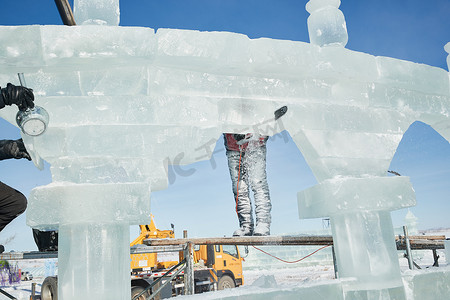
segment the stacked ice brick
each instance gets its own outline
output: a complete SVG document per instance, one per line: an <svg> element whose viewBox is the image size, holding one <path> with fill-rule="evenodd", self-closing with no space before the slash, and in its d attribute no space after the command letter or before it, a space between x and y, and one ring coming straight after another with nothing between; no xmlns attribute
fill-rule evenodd
<svg viewBox="0 0 450 300"><path fill-rule="evenodd" d="M150 192L167 187L166 169L168 161L188 164L200 159L207 159L204 145L219 138L222 132L246 130L258 123L262 129L274 124L265 122L273 118L273 111L281 105L273 99L262 99L268 105L260 105L254 98L256 93L265 97L265 78L249 77L250 67L239 68L246 59L238 55L251 45L248 37L227 33L206 33L171 30L160 30L156 35L152 29L85 25L77 27L45 26L1 27L0 59L5 67L1 70L0 81L17 83L17 72L23 72L29 86L34 89L37 104L46 108L50 115L49 128L45 134L37 138L23 137L38 166L41 158L50 163L53 183L33 190L29 200L27 221L30 226L42 229L59 229L60 236L59 259L59 281L60 295L65 299L110 295L114 299L129 299L129 224L146 224L150 211ZM3 117L14 124L15 108L9 108L1 111ZM227 46L235 46L235 52L227 50ZM235 65L228 63L234 59Z"/></svg>
<svg viewBox="0 0 450 300"><path fill-rule="evenodd" d="M330 216L340 276L347 279L342 287L347 298L387 295L393 299L404 299L404 294L394 242L390 211L415 204L414 193L407 177L387 178L386 171L404 132L413 121L420 120L432 126L446 138L450 138L449 123L450 94L448 72L438 68L343 49L347 38L344 20L337 1L311 1L309 27L312 44L268 39L251 40L241 34L161 29L157 33L147 28L88 25L74 27L56 26L0 27L0 81L17 83L16 72L23 72L29 86L35 90L37 104L46 108L51 117L47 133L37 138L23 137L36 163L42 158L51 164L53 183L33 190L27 215L28 225L39 228L60 228L59 289L61 299L101 298L129 299L129 225L147 222L150 211L149 192L167 187L167 162L186 164L205 158L204 146L224 132L256 132L272 134L286 128L302 152L319 182L317 186L299 193L299 216L308 218ZM272 122L273 110L287 104L290 110L278 123ZM14 108L0 110L2 117L14 123ZM101 24L98 20L88 19L86 24ZM323 33L332 33L325 40Z"/></svg>

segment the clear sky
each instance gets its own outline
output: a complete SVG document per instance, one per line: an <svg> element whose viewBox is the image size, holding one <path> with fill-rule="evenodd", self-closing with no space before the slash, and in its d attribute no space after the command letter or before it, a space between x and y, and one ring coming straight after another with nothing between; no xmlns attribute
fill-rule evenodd
<svg viewBox="0 0 450 300"><path fill-rule="evenodd" d="M378 56L386 56L429 65L448 70L446 62L447 54L442 47L450 40L450 0L374 0L370 1L352 0L342 0L341 9L345 16L349 36L348 49L367 53ZM153 28L172 28L208 31L227 31L245 34L252 38L264 37L309 42L306 21L309 15L305 9L306 0L121 0L121 26L141 26ZM173 176L174 181L167 190L151 193L152 210L159 228L168 229L171 223L175 224L176 236L181 236L182 230L187 229L189 236L229 236L237 227L237 218L234 211L234 202L222 140L218 140L213 160L200 162L187 167L196 171L189 177ZM410 209L419 219L418 229L450 227L450 144L426 124L415 123L405 134L391 165L391 169L411 178L417 197L417 206ZM311 231L322 228L322 220L298 220L296 192L314 185L316 181L301 154L286 132L284 137L270 140L268 144L267 168L273 206L272 234ZM62 24L54 1L21 0L17 1L2 1L0 25ZM32 163L25 160L0 161L0 180L28 195L33 187L50 183L51 177L48 164L43 171L37 170ZM24 213L0 233L0 243L4 244L7 250L36 250L30 230L26 225ZM0 139L15 139L20 137L18 129L0 118ZM405 210L393 212L394 227L404 225ZM137 229L133 226L131 235L137 235Z"/></svg>

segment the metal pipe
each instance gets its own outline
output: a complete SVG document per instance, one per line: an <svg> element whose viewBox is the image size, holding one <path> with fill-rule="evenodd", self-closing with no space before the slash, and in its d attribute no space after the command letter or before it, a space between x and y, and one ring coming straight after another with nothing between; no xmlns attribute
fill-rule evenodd
<svg viewBox="0 0 450 300"><path fill-rule="evenodd" d="M174 246L142 246L135 248L131 248L130 250L130 254L136 254L151 253L170 252L174 252L181 251L185 248L181 245L176 245Z"/></svg>
<svg viewBox="0 0 450 300"><path fill-rule="evenodd" d="M0 293L7 297L8 298L13 300L17 300L18 299L8 293L2 289L0 289Z"/></svg>
<svg viewBox="0 0 450 300"><path fill-rule="evenodd" d="M195 292L194 270L194 245L192 242L188 242L186 245L185 253L186 265L184 281L185 281L185 294L188 295L193 295Z"/></svg>
<svg viewBox="0 0 450 300"><path fill-rule="evenodd" d="M186 259L184 259L176 265L171 268L170 270L165 273L161 277L154 281L142 291L131 300L135 300L140 298L139 297L143 295L149 290L150 290L156 285L164 279L162 278L168 277L171 272L172 272L179 267L184 264L181 268L177 270L174 274L169 277L169 282L178 275L181 271L185 269L185 265ZM158 291L152 294L149 299L153 299L152 298L159 293L160 289L158 289ZM167 284L163 284L164 287Z"/></svg>
<svg viewBox="0 0 450 300"><path fill-rule="evenodd" d="M69 5L68 0L55 0L55 2L64 25L72 26L76 25L70 4Z"/></svg>
<svg viewBox="0 0 450 300"><path fill-rule="evenodd" d="M24 74L22 73L18 73L19 83L20 81L21 86L26 87L27 87L26 82L24 76Z"/></svg>
<svg viewBox="0 0 450 300"><path fill-rule="evenodd" d="M408 261L409 269L413 270L414 266L414 262L413 261L411 248L409 239L408 234L407 226L403 226L403 229L405 238L407 257Z"/></svg>
<svg viewBox="0 0 450 300"><path fill-rule="evenodd" d="M177 277L185 268L185 266L184 266L178 270L164 283L155 291L152 293L148 299L149 300L150 300L157 296L164 287L172 282L173 278ZM162 281L162 276L161 279L160 277L161 281Z"/></svg>
<svg viewBox="0 0 450 300"><path fill-rule="evenodd" d="M31 293L30 300L35 300L35 298L36 294L35 296L36 288L36 283L32 283L32 287L31 291L32 289Z"/></svg>
<svg viewBox="0 0 450 300"><path fill-rule="evenodd" d="M439 267L439 265L438 260L440 256L437 254L437 250L436 249L432 249L433 257L434 260L433 267Z"/></svg>
<svg viewBox="0 0 450 300"><path fill-rule="evenodd" d="M336 256L335 252L334 245L332 245L332 251L333 263L334 269L335 279L338 279L338 268L336 260Z"/></svg>

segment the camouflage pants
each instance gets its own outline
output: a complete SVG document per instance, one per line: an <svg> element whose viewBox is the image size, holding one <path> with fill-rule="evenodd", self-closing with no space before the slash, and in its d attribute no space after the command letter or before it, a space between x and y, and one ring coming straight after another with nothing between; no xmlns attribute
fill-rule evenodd
<svg viewBox="0 0 450 300"><path fill-rule="evenodd" d="M248 148L244 151L240 152L227 150L228 163L234 196L236 203L236 211L238 216L240 227L249 227L253 231L254 224L252 212L252 205L250 197L250 189L253 191L256 220L256 224L263 223L270 224L271 220L271 203L266 172L266 145L258 147Z"/></svg>

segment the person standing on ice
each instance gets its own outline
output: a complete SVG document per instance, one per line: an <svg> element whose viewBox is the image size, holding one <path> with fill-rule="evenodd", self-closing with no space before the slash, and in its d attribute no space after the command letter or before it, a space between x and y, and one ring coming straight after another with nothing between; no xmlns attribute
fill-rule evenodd
<svg viewBox="0 0 450 300"><path fill-rule="evenodd" d="M266 173L266 143L269 136L263 136L255 139L251 134L238 134L224 133L224 141L234 196L236 204L236 212L238 217L240 228L233 233L233 236L263 236L270 235L271 211L271 203ZM249 193L250 187L254 195L254 201L256 220L256 226L254 226L254 222L252 210L252 205Z"/></svg>
<svg viewBox="0 0 450 300"><path fill-rule="evenodd" d="M23 194L0 181L0 232L14 219L25 211L27 206L27 199ZM34 96L32 90L28 88L20 86L15 86L9 83L8 83L6 88L0 88L0 109L4 108L7 105L15 104L23 111L34 106ZM22 139L16 140L0 140L0 160L11 159L24 159L32 160L24 145ZM4 246L0 244L0 253L4 252Z"/></svg>

